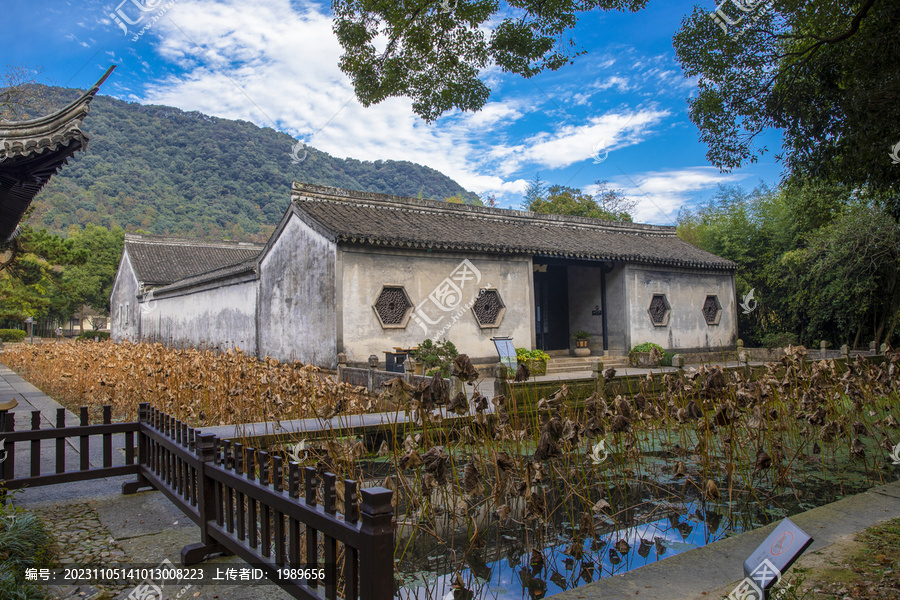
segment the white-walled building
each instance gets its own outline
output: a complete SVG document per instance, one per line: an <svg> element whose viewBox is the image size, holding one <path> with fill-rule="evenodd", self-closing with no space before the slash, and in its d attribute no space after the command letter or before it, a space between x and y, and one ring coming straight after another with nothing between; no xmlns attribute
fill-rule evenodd
<svg viewBox="0 0 900 600"><path fill-rule="evenodd" d="M737 335L734 264L678 239L674 228L479 207L294 183L291 205L265 247L256 255L199 271L193 258L185 259L193 273L153 288L151 297L133 241L127 242L112 298L114 339L142 338L180 345L237 346L252 354L334 367L340 351L356 364L394 347L414 347L427 338L449 340L475 360L496 361L492 336L512 337L515 345L561 351L572 347L572 332L589 331L594 354L624 355L634 345L651 341L671 350L689 351L734 347ZM128 305L125 319L115 318L117 306Z"/></svg>

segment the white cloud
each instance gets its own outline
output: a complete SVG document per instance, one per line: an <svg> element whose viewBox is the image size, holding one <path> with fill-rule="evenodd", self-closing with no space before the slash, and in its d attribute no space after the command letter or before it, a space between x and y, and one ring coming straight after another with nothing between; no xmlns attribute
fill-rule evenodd
<svg viewBox="0 0 900 600"><path fill-rule="evenodd" d="M625 196L638 202L633 215L634 221L663 224L673 224L681 207L701 194L716 188L719 184L735 182L743 179L746 175L725 174L712 167L693 167L659 172L647 172L639 175L618 177L610 182L610 186L621 190ZM597 192L597 186L585 186L585 192L593 194Z"/></svg>
<svg viewBox="0 0 900 600"><path fill-rule="evenodd" d="M561 105L585 107L593 102L598 91L623 92L647 88L649 79L636 72L600 73L596 71L632 62L619 60L625 55L633 58L633 49L620 49L619 56L600 56L590 85L577 84L577 75L555 87L545 86L553 95L535 91L535 86L523 85L519 94L496 95L479 113L452 112L429 125L413 114L410 99L393 98L366 109L357 102L349 79L337 67L342 50L333 33L331 16L319 5L288 0L259 0L250 4L242 0L179 0L143 37L172 70L145 84L142 92L128 99L200 111L221 117L246 120L286 132L309 145L338 157L351 157L361 160L407 160L437 169L470 190L483 194L496 194L503 204L517 204L527 185L523 169L547 171L590 160L596 147L614 152L645 141L662 127L673 111L651 104L635 107L626 104L594 115L568 114ZM655 69L653 81L674 80L675 72L664 69L660 57L649 57L641 67ZM654 200L669 206L678 202L672 190L654 192ZM485 77L497 84L509 76L490 66ZM702 189L705 181L690 169L696 189ZM654 187L656 179L647 175L639 187ZM677 184L680 180L671 173L656 176ZM285 168L289 167L289 147L284 148ZM642 208L641 214L653 218L653 211ZM149 71L147 61L140 62Z"/></svg>
<svg viewBox="0 0 900 600"><path fill-rule="evenodd" d="M651 128L670 115L667 110L646 109L631 112L611 113L591 118L583 125L562 125L554 132L540 132L514 145L497 145L489 154L498 162L497 167L501 174L512 174L528 163L550 169L564 167L591 157L597 147L611 151L638 143L651 133Z"/></svg>

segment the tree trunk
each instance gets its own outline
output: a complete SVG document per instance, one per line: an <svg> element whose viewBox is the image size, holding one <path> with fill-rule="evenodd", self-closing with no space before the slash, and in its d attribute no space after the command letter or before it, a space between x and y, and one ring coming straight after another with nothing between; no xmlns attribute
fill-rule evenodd
<svg viewBox="0 0 900 600"><path fill-rule="evenodd" d="M858 347L859 341L861 337L863 326L862 328L862 324L861 323L858 327L856 335L853 343L851 347L851 349L856 350Z"/></svg>

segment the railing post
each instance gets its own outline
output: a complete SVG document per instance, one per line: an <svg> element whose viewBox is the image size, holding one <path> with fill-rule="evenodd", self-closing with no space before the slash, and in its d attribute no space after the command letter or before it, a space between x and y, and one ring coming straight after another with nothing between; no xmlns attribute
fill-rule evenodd
<svg viewBox="0 0 900 600"><path fill-rule="evenodd" d="M393 532L392 524L393 512L391 502L392 491L383 488L376 487L361 490L362 503L360 508L361 524L360 533L369 538L360 547L359 571L360 575L360 600L389 600L394 597ZM328 567L334 568L333 564Z"/></svg>
<svg viewBox="0 0 900 600"><path fill-rule="evenodd" d="M347 367L348 359L346 353L340 351L337 356L337 379L338 383L344 383L344 371Z"/></svg>
<svg viewBox="0 0 900 600"><path fill-rule="evenodd" d="M148 442L144 432L144 428L149 426L150 416L150 407L149 403L140 403L138 410L137 445L137 449L138 457L137 462L138 470L135 481L122 483L122 495L128 495L133 494L141 489L146 488L155 489L152 483L143 475L143 470L149 468L148 446Z"/></svg>
<svg viewBox="0 0 900 600"><path fill-rule="evenodd" d="M207 470L215 457L217 440L215 434L201 434L197 436L196 453L202 463L197 470L197 482L199 522L201 533L201 542L187 545L181 550L181 561L183 565L188 566L202 562L214 554L229 554L227 550L214 540L210 533L209 523L216 519L216 504L215 481L207 475Z"/></svg>
<svg viewBox="0 0 900 600"><path fill-rule="evenodd" d="M375 371L378 365L378 357L374 354L369 356L368 362L367 383L367 388L370 393L377 393L377 390L375 388Z"/></svg>
<svg viewBox="0 0 900 600"><path fill-rule="evenodd" d="M592 377L594 381L595 391L603 398L605 394L605 380L602 374L603 369L603 365L602 361L597 360L592 362Z"/></svg>

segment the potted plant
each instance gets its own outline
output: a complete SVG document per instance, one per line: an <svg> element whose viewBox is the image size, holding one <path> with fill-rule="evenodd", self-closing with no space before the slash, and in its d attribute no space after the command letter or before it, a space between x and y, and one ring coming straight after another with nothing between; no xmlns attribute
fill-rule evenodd
<svg viewBox="0 0 900 600"><path fill-rule="evenodd" d="M539 349L531 350L524 348L516 348L517 360L518 363L525 363L532 375L541 375L546 374L547 362L550 358L548 354Z"/></svg>
<svg viewBox="0 0 900 600"><path fill-rule="evenodd" d="M591 334L583 330L575 332L572 336L575 341L575 348L574 352L576 356L583 357L589 356L591 351L588 345L590 340Z"/></svg>

